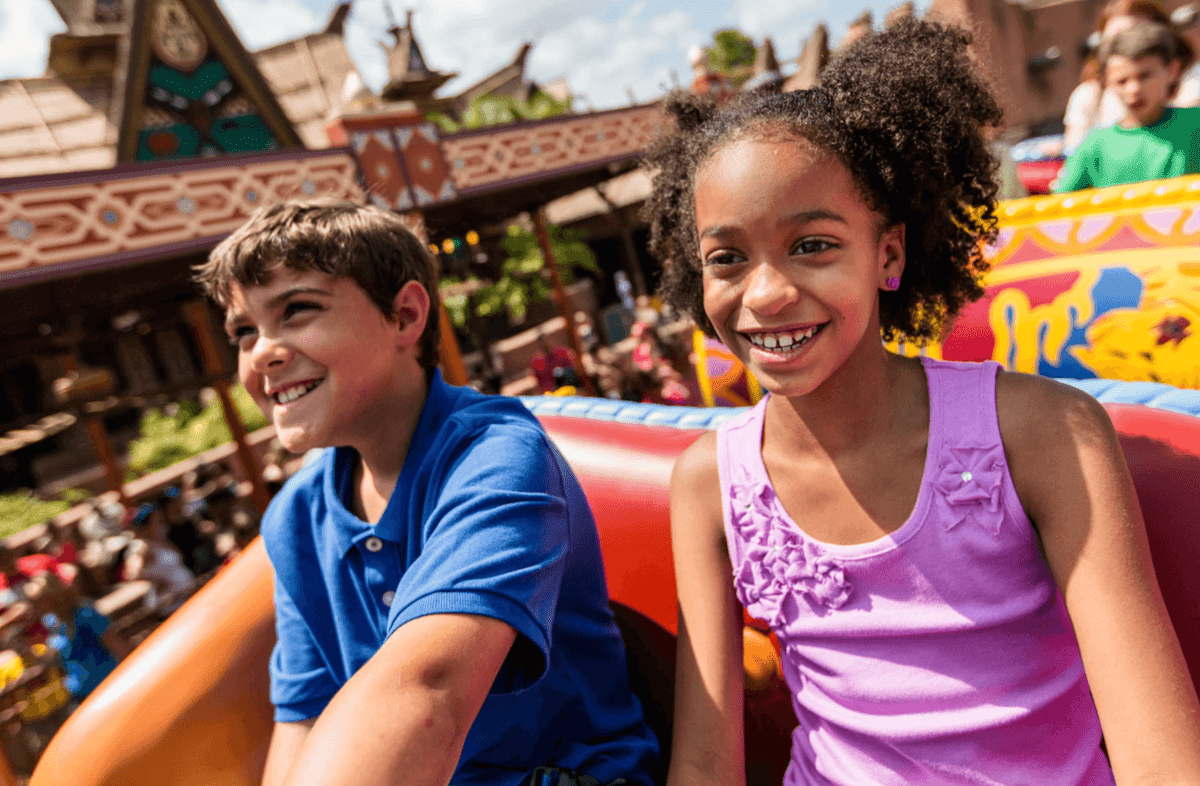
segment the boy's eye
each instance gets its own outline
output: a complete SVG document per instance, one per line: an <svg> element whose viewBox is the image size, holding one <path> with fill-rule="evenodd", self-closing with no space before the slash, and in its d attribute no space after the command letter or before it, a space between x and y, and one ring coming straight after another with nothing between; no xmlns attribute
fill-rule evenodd
<svg viewBox="0 0 1200 786"><path fill-rule="evenodd" d="M247 326L233 328L230 332L229 337L230 345L236 348L240 346L245 339L252 336L255 332L254 328Z"/></svg>
<svg viewBox="0 0 1200 786"><path fill-rule="evenodd" d="M284 308L284 315L285 319L305 311L314 310L321 308L318 304L312 302L302 301L290 301Z"/></svg>

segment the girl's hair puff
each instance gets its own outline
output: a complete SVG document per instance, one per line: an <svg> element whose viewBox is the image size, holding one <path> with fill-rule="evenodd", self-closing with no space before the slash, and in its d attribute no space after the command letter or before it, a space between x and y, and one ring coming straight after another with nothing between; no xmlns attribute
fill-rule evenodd
<svg viewBox="0 0 1200 786"><path fill-rule="evenodd" d="M713 102L675 90L664 103L675 127L651 146L644 163L653 173L653 191L646 204L651 251L665 263L660 295L676 310L690 314L709 336L714 331L704 312L693 190L696 171L718 148L748 136L779 131L799 135L829 150L849 171L866 203L883 217L883 227L905 224L907 265L899 290L880 293L881 328L886 341L902 336L919 343L938 337L947 319L984 293L979 280L989 267L982 255L982 243L996 238L997 163L984 136L984 128L1000 124L1003 112L968 56L969 33L927 21L905 20L882 32L870 34L847 49L824 70L819 88L784 94L750 92L719 111Z"/></svg>

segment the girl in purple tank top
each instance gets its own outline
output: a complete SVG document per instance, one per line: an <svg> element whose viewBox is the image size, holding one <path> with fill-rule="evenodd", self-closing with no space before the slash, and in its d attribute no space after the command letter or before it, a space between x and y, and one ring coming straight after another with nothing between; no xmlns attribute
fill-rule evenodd
<svg viewBox="0 0 1200 786"><path fill-rule="evenodd" d="M797 720L786 784L1065 784L1200 783L1200 708L1154 578L1140 512L1115 432L1102 407L1090 397L1048 379L1002 372L995 363L961 364L891 355L879 339L923 343L982 291L983 244L995 238L996 167L983 132L1001 123L1001 111L967 56L967 33L911 19L857 42L826 68L819 88L792 93L753 92L720 110L706 100L674 93L665 104L676 125L648 154L655 187L649 203L653 250L664 260L663 297L731 349L770 395L688 449L675 468L670 499L681 621L671 785L744 782L742 612L767 622L780 641L784 671Z"/></svg>

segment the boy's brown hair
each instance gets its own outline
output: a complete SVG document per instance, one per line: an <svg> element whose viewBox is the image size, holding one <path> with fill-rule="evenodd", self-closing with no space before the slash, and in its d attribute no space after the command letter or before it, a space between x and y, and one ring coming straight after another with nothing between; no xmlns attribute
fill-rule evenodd
<svg viewBox="0 0 1200 786"><path fill-rule="evenodd" d="M1180 36L1167 26L1155 23L1144 22L1136 25L1104 41L1099 49L1098 58L1102 71L1111 57L1120 56L1135 60L1157 55L1166 65L1176 61L1181 61L1181 69L1187 65L1183 60L1184 54L1180 44Z"/></svg>
<svg viewBox="0 0 1200 786"><path fill-rule="evenodd" d="M399 216L381 208L345 200L324 199L284 202L258 210L246 223L218 245L204 262L194 269L196 282L223 308L228 308L232 286L260 286L269 282L280 266L300 271L315 270L337 278L350 278L362 289L385 316L392 318L394 297L408 281L418 281L429 295L431 307L419 343L418 361L428 372L438 364L439 324L439 303L436 261L425 244L418 239Z"/></svg>

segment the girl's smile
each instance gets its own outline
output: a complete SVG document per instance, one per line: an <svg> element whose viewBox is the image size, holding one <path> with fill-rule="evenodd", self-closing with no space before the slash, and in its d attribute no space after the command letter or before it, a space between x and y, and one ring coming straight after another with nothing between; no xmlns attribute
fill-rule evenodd
<svg viewBox="0 0 1200 786"><path fill-rule="evenodd" d="M889 277L900 275L903 267L903 228L895 227L879 232L880 216L865 204L847 169L834 156L792 133L765 131L721 147L698 170L695 183L695 208L704 285L704 308L721 340L742 360L768 391L787 396L810 393L845 365L861 346L879 352L878 291Z"/></svg>

